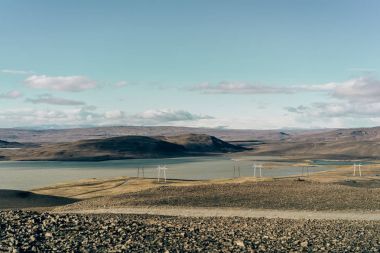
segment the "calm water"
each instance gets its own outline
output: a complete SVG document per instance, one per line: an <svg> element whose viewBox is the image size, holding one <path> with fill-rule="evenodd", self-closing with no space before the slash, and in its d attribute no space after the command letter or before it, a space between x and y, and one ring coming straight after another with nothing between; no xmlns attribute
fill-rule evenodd
<svg viewBox="0 0 380 253"><path fill-rule="evenodd" d="M0 189L13 189L26 190L51 185L57 183L72 181L85 178L109 178L121 176L137 176L137 167L144 167L145 177L155 177L157 164L168 165L167 177L179 179L203 179L232 178L234 174L234 165L240 167L240 176L253 176L252 160L261 160L264 166L262 172L263 176L268 177L275 177L296 175L301 173L303 167L294 167L290 164L282 163L273 164L266 166L266 162L270 162L269 157L247 157L234 161L227 157L188 157L186 158L152 159L138 159L96 162L4 162L0 162ZM311 169L312 172L327 170L331 170L331 167L323 166L319 166Z"/></svg>
<svg viewBox="0 0 380 253"><path fill-rule="evenodd" d="M363 165L367 165L374 164L376 163L372 161L357 161L341 160L343 161L335 160L312 160L313 164L318 165L354 165L352 164L356 163L360 164L359 163Z"/></svg>

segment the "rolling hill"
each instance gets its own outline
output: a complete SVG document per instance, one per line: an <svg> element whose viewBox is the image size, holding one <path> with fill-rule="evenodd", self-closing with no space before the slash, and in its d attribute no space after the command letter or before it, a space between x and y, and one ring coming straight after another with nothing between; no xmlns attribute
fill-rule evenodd
<svg viewBox="0 0 380 253"><path fill-rule="evenodd" d="M24 143L55 143L70 142L82 140L97 139L134 135L139 136L148 136L152 137L159 136L175 136L187 134L204 134L214 136L217 138L227 141L246 140L254 140L277 141L287 139L300 134L309 133L317 133L326 131L328 130L257 130L253 130L206 128L176 127L170 126L114 126L110 127L75 128L71 129L44 129L40 130L32 129L0 128L0 139L7 141L14 141Z"/></svg>
<svg viewBox="0 0 380 253"><path fill-rule="evenodd" d="M23 144L16 142L11 142L0 140L0 148L19 148L24 146Z"/></svg>
<svg viewBox="0 0 380 253"><path fill-rule="evenodd" d="M240 147L221 140L213 136L208 135L204 134L184 134L184 135L164 137L163 139L169 142L184 146L186 150L193 152L233 152L242 151L246 149Z"/></svg>
<svg viewBox="0 0 380 253"><path fill-rule="evenodd" d="M161 137L135 136L126 136L92 140L85 140L67 143L53 143L45 144L37 148L27 148L14 151L9 151L2 154L2 160L52 160L67 161L71 160L79 161L90 160L95 161L117 159L146 158L174 157L196 155L203 155L213 153L236 152L247 150L245 148L230 144L212 136L191 134L193 135L185 135L173 136L169 138Z"/></svg>
<svg viewBox="0 0 380 253"><path fill-rule="evenodd" d="M39 143L42 147L30 148L24 148L19 151L0 150L0 158L4 160L10 159L25 160L96 160L182 156L196 154L232 152L243 151L242 146L254 149L248 154L259 155L287 155L292 156L345 159L364 158L380 158L380 127L366 128L337 129L297 130L280 131L276 130L238 130L176 127L129 127L108 127L77 129L51 130L36 130L0 129L0 139L5 140L2 145L10 147L8 143L24 140L23 145L34 145L31 143Z"/></svg>
<svg viewBox="0 0 380 253"><path fill-rule="evenodd" d="M378 159L380 156L380 127L374 127L371 128L338 129L316 134L316 133L293 136L282 142L269 143L262 145L256 150L256 154L265 155L288 155L297 156L342 159L348 159L365 158Z"/></svg>

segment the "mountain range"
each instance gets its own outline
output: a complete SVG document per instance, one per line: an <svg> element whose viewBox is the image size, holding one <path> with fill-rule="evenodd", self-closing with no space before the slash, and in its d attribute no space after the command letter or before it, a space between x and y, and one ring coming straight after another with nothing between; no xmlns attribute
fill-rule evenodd
<svg viewBox="0 0 380 253"><path fill-rule="evenodd" d="M168 137L160 136L156 137L142 136L126 136L98 139L85 140L62 143L43 143L38 147L15 150L6 150L1 153L3 160L48 160L71 161L95 161L121 159L144 158L157 158L168 157L193 156L217 154L229 152L237 152L247 150L247 149L236 145L230 144L213 136L201 134L187 134Z"/></svg>

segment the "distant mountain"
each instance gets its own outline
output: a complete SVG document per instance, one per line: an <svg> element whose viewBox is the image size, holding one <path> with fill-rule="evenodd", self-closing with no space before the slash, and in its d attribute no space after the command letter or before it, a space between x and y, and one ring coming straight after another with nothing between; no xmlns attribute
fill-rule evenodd
<svg viewBox="0 0 380 253"><path fill-rule="evenodd" d="M187 151L198 152L236 152L246 150L246 149L236 145L233 145L227 142L221 140L213 136L208 135L204 134L186 134L182 135L165 137L163 139L169 142L181 145L185 147Z"/></svg>
<svg viewBox="0 0 380 253"><path fill-rule="evenodd" d="M0 141L0 148L18 148L23 147L23 144L16 142L9 142L1 140Z"/></svg>
<svg viewBox="0 0 380 253"><path fill-rule="evenodd" d="M119 126L117 127L82 128L74 129L46 130L0 129L0 138L4 142L3 147L10 147L9 143L16 142L25 145L42 144L41 148L28 148L27 151L13 152L5 150L0 151L0 159L65 159L70 160L77 159L98 160L153 157L166 157L188 155L192 153L202 154L207 153L233 152L241 151L242 146L253 149L250 153L254 155L285 155L309 157L354 158L380 158L380 127L343 129L291 130L239 130L204 128L172 127L161 126L157 127Z"/></svg>
<svg viewBox="0 0 380 253"><path fill-rule="evenodd" d="M296 155L294 156L337 158L337 159L374 158L378 159L380 156L380 127L375 127L371 128L338 129L320 133L315 133L303 134L291 137L282 142L270 143L262 145L256 150L256 154L267 155Z"/></svg>
<svg viewBox="0 0 380 253"><path fill-rule="evenodd" d="M357 128L341 129L337 129L321 132L323 133L307 133L298 135L293 137L287 140L294 141L321 141L325 142L346 141L380 141L380 127L373 127L371 128Z"/></svg>
<svg viewBox="0 0 380 253"><path fill-rule="evenodd" d="M76 142L68 145L73 148L83 150L106 151L122 153L127 152L127 153L144 154L171 154L182 153L186 151L185 147L181 145L176 144L168 142L155 138L144 136L124 136L122 137L116 137L104 139L94 140L88 140Z"/></svg>
<svg viewBox="0 0 380 253"><path fill-rule="evenodd" d="M183 127L161 126L115 126L113 127L99 127L85 128L63 129L38 129L0 129L0 139L8 141L14 141L24 143L46 143L69 142L82 140L108 138L115 137L132 135L143 136L173 136L187 134L204 134L214 136L225 141L250 140L273 141L284 140L301 134L308 133L322 132L328 130L253 130L222 129L214 128L197 128Z"/></svg>
<svg viewBox="0 0 380 253"><path fill-rule="evenodd" d="M68 143L51 143L43 145L38 148L28 148L3 154L2 160L58 160L63 161L76 160L74 161L89 160L97 161L104 160L121 159L174 157L194 155L203 155L213 153L236 152L246 150L245 148L230 144L212 136L192 134L193 135L186 135L174 136L169 138L161 137L135 136L126 136L92 140L85 140Z"/></svg>

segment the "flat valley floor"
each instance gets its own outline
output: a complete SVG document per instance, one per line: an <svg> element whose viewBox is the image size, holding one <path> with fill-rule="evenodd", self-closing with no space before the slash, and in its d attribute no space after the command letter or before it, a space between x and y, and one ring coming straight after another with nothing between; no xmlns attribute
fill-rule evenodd
<svg viewBox="0 0 380 253"><path fill-rule="evenodd" d="M306 177L295 177L275 179L249 177L245 178L197 181L169 180L166 184L153 179L123 177L105 180L91 179L36 189L31 192L3 192L3 208L19 209L0 211L0 252L198 252L380 252L380 181L377 175L380 171L376 166L371 166L369 176L353 177L351 167L343 166L335 171L316 173Z"/></svg>

